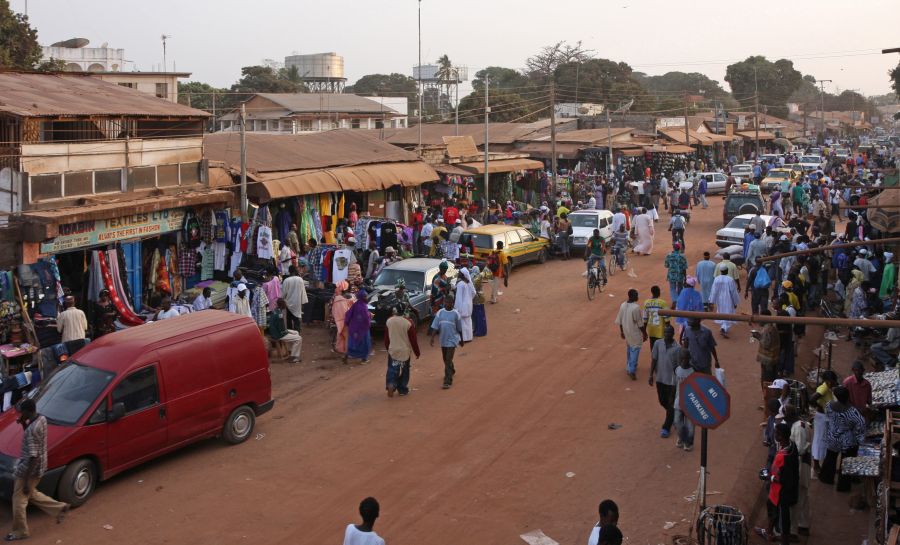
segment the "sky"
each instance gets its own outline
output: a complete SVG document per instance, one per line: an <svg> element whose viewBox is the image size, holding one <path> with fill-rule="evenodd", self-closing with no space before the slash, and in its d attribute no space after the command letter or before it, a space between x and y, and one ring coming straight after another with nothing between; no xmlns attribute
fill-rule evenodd
<svg viewBox="0 0 900 545"><path fill-rule="evenodd" d="M675 70L704 73L724 85L726 65L753 55L791 59L800 72L833 81L824 85L828 93L851 89L870 96L891 91L887 72L900 61L900 54L880 54L881 49L900 47L897 0L865 0L863 9L850 9L844 0L796 0L764 10L764 17L747 3L700 0L681 2L659 0L421 0L423 65L446 53L454 64L468 66L470 77L484 66L524 67L525 59L544 46L560 41L581 42L598 57L627 62L636 70L653 75ZM194 73L190 79L226 88L239 79L241 67L294 54L333 52L343 55L349 85L365 74L398 72L411 75L417 60L417 0L142 0L11 0L11 7L20 13L26 10L43 46L72 37L88 38L94 47L106 42L112 47L125 49L126 70L155 70L162 64L161 34L167 34L168 68Z"/></svg>

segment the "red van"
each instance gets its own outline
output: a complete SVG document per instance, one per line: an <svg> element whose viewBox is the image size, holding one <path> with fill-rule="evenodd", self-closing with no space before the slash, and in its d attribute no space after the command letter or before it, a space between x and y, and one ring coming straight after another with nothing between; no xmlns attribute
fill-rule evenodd
<svg viewBox="0 0 900 545"><path fill-rule="evenodd" d="M99 481L158 456L203 439L218 436L235 445L252 436L256 417L272 409L273 404L267 354L256 323L250 318L212 309L108 334L84 347L40 385L33 395L39 413L48 419L48 470L39 487L42 491L75 506L85 503ZM11 497L13 465L20 452L22 432L15 409L0 415L0 491Z"/></svg>

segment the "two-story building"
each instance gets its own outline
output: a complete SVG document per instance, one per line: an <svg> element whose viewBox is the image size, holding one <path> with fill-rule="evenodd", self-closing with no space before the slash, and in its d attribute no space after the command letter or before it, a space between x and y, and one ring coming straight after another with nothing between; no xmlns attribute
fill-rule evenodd
<svg viewBox="0 0 900 545"><path fill-rule="evenodd" d="M307 132L317 132L342 128L358 129L405 128L407 124L407 97L367 97L350 94L316 93L258 93L243 103L246 114L246 131L291 134ZM240 111L234 111L218 118L218 129L225 131L240 129Z"/></svg>

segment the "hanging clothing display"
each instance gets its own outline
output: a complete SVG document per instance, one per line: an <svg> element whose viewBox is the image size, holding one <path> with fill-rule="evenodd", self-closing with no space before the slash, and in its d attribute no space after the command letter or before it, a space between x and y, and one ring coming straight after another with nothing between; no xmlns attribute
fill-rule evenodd
<svg viewBox="0 0 900 545"><path fill-rule="evenodd" d="M332 274L332 283L337 284L347 279L348 275L348 269L351 262L352 251L348 248L341 248L334 251Z"/></svg>
<svg viewBox="0 0 900 545"><path fill-rule="evenodd" d="M257 256L262 259L273 259L272 232L270 227L261 224L258 228L256 251Z"/></svg>

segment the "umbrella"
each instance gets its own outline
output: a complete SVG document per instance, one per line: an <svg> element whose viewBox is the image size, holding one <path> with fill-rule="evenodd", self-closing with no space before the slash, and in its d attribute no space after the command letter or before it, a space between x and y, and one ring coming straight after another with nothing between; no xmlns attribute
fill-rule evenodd
<svg viewBox="0 0 900 545"><path fill-rule="evenodd" d="M788 140L784 138L776 138L772 140L773 143L782 147L789 151L793 148L793 144Z"/></svg>
<svg viewBox="0 0 900 545"><path fill-rule="evenodd" d="M801 138L796 138L792 141L796 144L802 145L806 145L810 144L810 140L809 139L804 137L799 137Z"/></svg>
<svg viewBox="0 0 900 545"><path fill-rule="evenodd" d="M883 191L875 197L868 199L868 206L871 206L866 211L866 216L869 221L875 228L884 233L893 233L900 232L900 191Z"/></svg>

